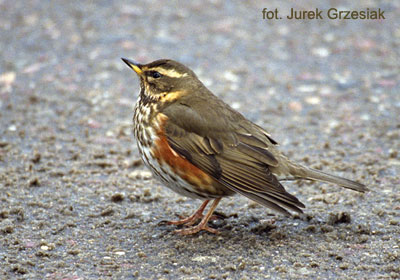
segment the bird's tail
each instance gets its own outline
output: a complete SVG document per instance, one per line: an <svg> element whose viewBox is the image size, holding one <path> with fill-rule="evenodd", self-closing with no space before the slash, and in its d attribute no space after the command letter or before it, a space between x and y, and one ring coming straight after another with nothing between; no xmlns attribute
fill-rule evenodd
<svg viewBox="0 0 400 280"><path fill-rule="evenodd" d="M346 188L361 192L365 192L369 190L365 185L345 178L339 176L333 175L314 169L306 167L296 164L296 168L290 168L295 172L291 172L295 177L326 182L336 184Z"/></svg>

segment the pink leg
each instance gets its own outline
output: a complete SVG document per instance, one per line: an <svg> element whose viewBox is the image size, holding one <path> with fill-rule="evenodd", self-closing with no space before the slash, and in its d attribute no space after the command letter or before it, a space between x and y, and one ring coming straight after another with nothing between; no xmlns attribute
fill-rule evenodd
<svg viewBox="0 0 400 280"><path fill-rule="evenodd" d="M216 208L221 198L216 198L213 202L209 210L198 225L191 227L179 230L174 231L179 234L185 235L189 235L194 234L202 230L204 230L214 234L218 234L220 232L208 226L207 224ZM207 204L206 205L202 205L198 211L196 211L195 215L203 206L202 212Z"/></svg>
<svg viewBox="0 0 400 280"><path fill-rule="evenodd" d="M186 218L175 221L168 221L167 224L174 225L186 225L190 226L192 225L198 220L203 218L203 212L209 202L209 200L205 200L196 212L190 216Z"/></svg>

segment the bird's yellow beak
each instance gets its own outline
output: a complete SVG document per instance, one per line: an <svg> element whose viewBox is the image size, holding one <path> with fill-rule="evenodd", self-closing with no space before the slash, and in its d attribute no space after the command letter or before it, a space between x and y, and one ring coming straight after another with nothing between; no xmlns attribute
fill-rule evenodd
<svg viewBox="0 0 400 280"><path fill-rule="evenodd" d="M143 70L141 69L142 65L132 60L125 58L121 58L124 62L140 76L143 74Z"/></svg>

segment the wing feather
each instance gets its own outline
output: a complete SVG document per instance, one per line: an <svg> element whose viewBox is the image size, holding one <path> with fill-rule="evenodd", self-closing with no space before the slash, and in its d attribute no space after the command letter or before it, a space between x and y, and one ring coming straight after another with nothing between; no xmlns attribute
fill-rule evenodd
<svg viewBox="0 0 400 280"><path fill-rule="evenodd" d="M279 164L271 149L276 142L264 131L256 125L253 126L254 131L243 129L244 117L238 119L238 126L226 125L221 127L211 125L205 132L203 127L207 127L207 117L202 115L186 104L182 107L178 104L173 108L163 112L168 118L166 125L167 140L171 147L179 154L187 159L194 165L213 177L218 183L259 203L284 214L289 215L287 209L298 212L302 212L301 208L305 207L297 198L287 192L269 168ZM190 116L192 110L194 118ZM220 119L219 123L226 123ZM249 128L253 125L250 121ZM181 121L186 118L186 122Z"/></svg>

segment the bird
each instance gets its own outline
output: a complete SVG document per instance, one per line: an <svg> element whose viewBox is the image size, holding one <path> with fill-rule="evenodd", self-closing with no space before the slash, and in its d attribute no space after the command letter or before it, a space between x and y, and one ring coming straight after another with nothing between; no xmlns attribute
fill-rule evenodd
<svg viewBox="0 0 400 280"><path fill-rule="evenodd" d="M138 99L134 108L133 121L133 130L141 158L156 179L178 194L203 201L200 207L191 216L174 221L167 221L171 225L181 225L181 229L175 230L177 234L190 235L203 231L218 234L219 231L207 225L222 198L239 194L287 216L291 215L291 211L303 213L304 204L293 195L287 192L281 183L281 178L305 179L331 183L363 193L368 190L364 184L308 167L291 160L278 150L278 144L266 130L251 121L216 96L203 84L192 70L179 62L169 59L161 59L145 64L141 64L131 59L121 58L137 75L140 81L140 90ZM210 201L213 201L207 212L202 214Z"/></svg>

